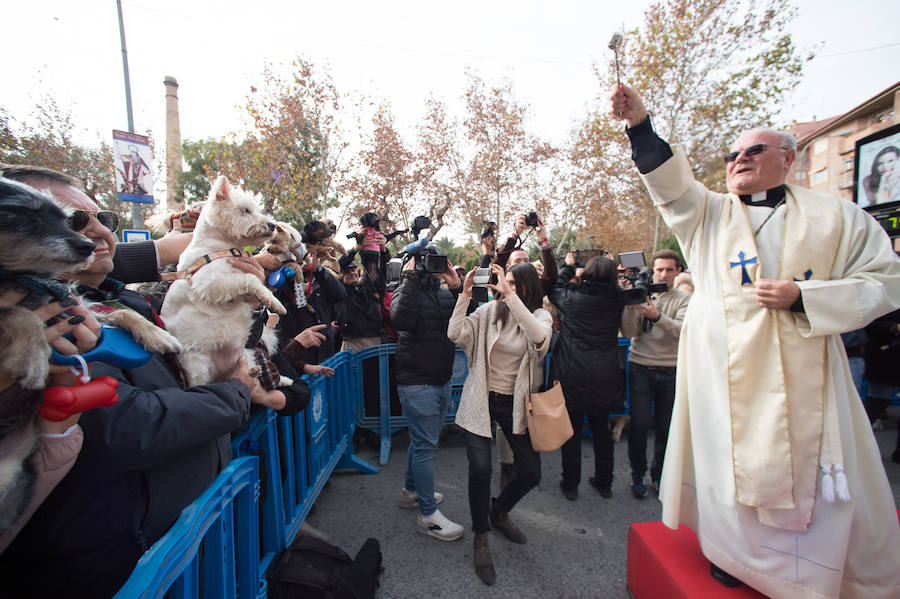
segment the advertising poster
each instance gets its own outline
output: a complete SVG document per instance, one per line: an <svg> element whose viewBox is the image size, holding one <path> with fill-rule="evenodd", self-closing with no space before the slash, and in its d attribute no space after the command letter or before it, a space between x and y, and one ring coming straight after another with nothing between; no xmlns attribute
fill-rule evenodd
<svg viewBox="0 0 900 599"><path fill-rule="evenodd" d="M118 130L113 130L115 175L118 199L123 201L154 204L153 189L153 181L151 167L152 158L148 137Z"/></svg>
<svg viewBox="0 0 900 599"><path fill-rule="evenodd" d="M900 201L900 125L894 125L856 142L856 187L853 194L860 207L875 207Z"/></svg>

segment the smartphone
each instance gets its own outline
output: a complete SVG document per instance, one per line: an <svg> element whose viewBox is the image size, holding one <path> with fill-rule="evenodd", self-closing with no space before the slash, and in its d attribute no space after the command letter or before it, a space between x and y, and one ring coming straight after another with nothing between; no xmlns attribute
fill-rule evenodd
<svg viewBox="0 0 900 599"><path fill-rule="evenodd" d="M487 285L490 283L496 283L496 276L493 275L490 268L476 268L473 274L473 279L472 298L476 301L480 303L488 301L488 292Z"/></svg>
<svg viewBox="0 0 900 599"><path fill-rule="evenodd" d="M492 273L490 268L476 268L473 274L473 287L485 287L492 282Z"/></svg>

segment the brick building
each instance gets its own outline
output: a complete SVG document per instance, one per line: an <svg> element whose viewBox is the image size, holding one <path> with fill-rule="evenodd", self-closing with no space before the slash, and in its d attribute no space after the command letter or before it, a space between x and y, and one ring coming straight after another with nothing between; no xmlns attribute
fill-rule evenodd
<svg viewBox="0 0 900 599"><path fill-rule="evenodd" d="M796 124L788 130L796 136L798 145L797 156L786 182L797 184L813 190L837 195L853 202L854 190L855 145L857 141L893 125L900 124L900 81L843 114L817 121ZM900 246L900 238L895 238L895 250Z"/></svg>

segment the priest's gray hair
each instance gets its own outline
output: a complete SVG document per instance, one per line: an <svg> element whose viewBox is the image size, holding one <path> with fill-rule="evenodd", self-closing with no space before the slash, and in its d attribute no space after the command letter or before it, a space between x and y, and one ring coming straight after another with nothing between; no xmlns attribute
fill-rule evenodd
<svg viewBox="0 0 900 599"><path fill-rule="evenodd" d="M765 133L777 137L781 140L779 146L783 149L797 150L797 145L796 138L790 133L769 128L758 128L748 131L747 133L753 132L756 133Z"/></svg>

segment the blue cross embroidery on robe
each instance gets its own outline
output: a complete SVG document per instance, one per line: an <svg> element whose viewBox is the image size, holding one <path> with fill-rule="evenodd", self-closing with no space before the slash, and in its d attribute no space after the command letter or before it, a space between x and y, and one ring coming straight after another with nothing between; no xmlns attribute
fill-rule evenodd
<svg viewBox="0 0 900 599"><path fill-rule="evenodd" d="M747 265L757 263L757 257L753 257L752 259L745 260L745 252L741 251L738 253L739 261L737 262L729 262L731 268L741 265L742 275L741 285L748 285L752 283L746 268Z"/></svg>
<svg viewBox="0 0 900 599"><path fill-rule="evenodd" d="M793 278L794 281L799 282L805 280L809 280L811 277L813 273L811 269L809 269L803 273L804 279Z"/></svg>

